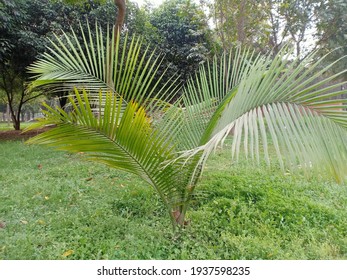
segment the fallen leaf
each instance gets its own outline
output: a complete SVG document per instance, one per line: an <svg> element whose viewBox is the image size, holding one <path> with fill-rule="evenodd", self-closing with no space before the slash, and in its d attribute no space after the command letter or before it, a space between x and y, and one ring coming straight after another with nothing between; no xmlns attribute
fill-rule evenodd
<svg viewBox="0 0 347 280"><path fill-rule="evenodd" d="M62 257L67 257L74 253L74 251L70 249L70 250L65 251L62 255Z"/></svg>
<svg viewBox="0 0 347 280"><path fill-rule="evenodd" d="M5 222L1 221L0 222L0 228L3 229L7 226L6 225Z"/></svg>
<svg viewBox="0 0 347 280"><path fill-rule="evenodd" d="M21 223L24 224L28 224L28 221L24 220L20 220Z"/></svg>
<svg viewBox="0 0 347 280"><path fill-rule="evenodd" d="M47 196L43 197L46 199L44 200L49 200L49 197Z"/></svg>
<svg viewBox="0 0 347 280"><path fill-rule="evenodd" d="M36 193L32 198L32 199L36 198L36 197L41 195L42 193L41 191L40 193Z"/></svg>
<svg viewBox="0 0 347 280"><path fill-rule="evenodd" d="M94 178L91 177L89 178L87 178L86 181L90 181Z"/></svg>
<svg viewBox="0 0 347 280"><path fill-rule="evenodd" d="M36 221L39 223L37 224L44 225L45 223L45 221L41 220Z"/></svg>
<svg viewBox="0 0 347 280"><path fill-rule="evenodd" d="M38 169L42 170L40 169L42 169L42 165L40 163L38 166Z"/></svg>
<svg viewBox="0 0 347 280"><path fill-rule="evenodd" d="M172 213L175 219L176 219L177 221L180 216L181 215L180 211L176 210L174 211L172 211Z"/></svg>

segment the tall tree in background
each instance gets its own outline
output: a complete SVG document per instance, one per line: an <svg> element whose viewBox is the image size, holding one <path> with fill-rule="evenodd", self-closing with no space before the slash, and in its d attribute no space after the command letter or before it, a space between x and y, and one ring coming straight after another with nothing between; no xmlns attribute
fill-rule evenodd
<svg viewBox="0 0 347 280"><path fill-rule="evenodd" d="M0 89L8 106L13 126L16 130L20 129L21 116L23 107L34 99L44 93L41 92L31 92L26 85L29 79L26 67L30 64L44 52L49 38L51 38L53 33L60 34L62 29L68 31L70 27L77 27L81 18L89 14L94 4L92 1L88 1L83 5L79 6L75 5L68 5L61 1L41 0L43 1L33 0L0 0L0 35Z"/></svg>
<svg viewBox="0 0 347 280"><path fill-rule="evenodd" d="M27 91L26 84L28 79L28 75L26 67L36 59L39 53L43 52L46 44L47 34L56 26L54 22L58 16L56 6L48 0L39 1L35 0L31 1L18 0L20 1L7 0L0 2L0 12L1 22L0 29L1 37L0 41L2 46L0 50L0 90L4 93L9 109L14 128L19 131L20 127L21 113L23 105L40 95L40 93Z"/></svg>
<svg viewBox="0 0 347 280"><path fill-rule="evenodd" d="M158 42L154 42L160 50L165 56L163 65L169 65L169 71L172 75L177 72L180 72L181 81L185 82L190 75L198 68L199 64L205 61L209 57L212 46L210 31L205 13L198 5L189 0L166 0L163 4L153 11L150 17L150 22L156 29L160 38Z"/></svg>
<svg viewBox="0 0 347 280"><path fill-rule="evenodd" d="M151 23L151 15L153 11L153 7L152 7L147 4L140 8L137 3L129 1L125 4L127 5L126 16L124 24L124 27L129 34L135 34L140 35L145 42L149 45L151 44L157 47L161 41L161 37L159 33L157 28Z"/></svg>
<svg viewBox="0 0 347 280"><path fill-rule="evenodd" d="M126 5L125 0L114 0L112 1L117 8L117 13L114 13L113 18L113 22L114 22L113 26L117 34L119 30L121 30L123 25L126 13ZM111 1L101 0L64 0L65 3L70 4L80 5L82 6L91 8L90 10L102 4L109 7L109 11L110 9L112 13L113 12L115 11L108 5L112 2ZM98 20L103 21L105 18L105 14L102 14Z"/></svg>
<svg viewBox="0 0 347 280"><path fill-rule="evenodd" d="M276 12L283 23L282 40L286 39L292 42L296 51L296 57L302 57L303 53L309 51L305 46L313 48L312 44L307 44L310 39L313 40L313 29L315 26L315 9L320 1L321 0L297 0L293 1L289 0L283 0L279 1L271 1L275 7L277 5L277 10Z"/></svg>
<svg viewBox="0 0 347 280"><path fill-rule="evenodd" d="M27 87L29 76L27 72L27 66L40 56L45 50L49 39L53 37L53 32L60 35L62 34L62 30L69 32L70 28L79 26L81 19L90 14L92 19L93 14L92 11L96 4L92 1L87 1L82 5L69 5L62 1L42 0L0 0L0 74L0 89L5 98L8 105L13 125L16 130L20 130L20 123L23 106L42 94L41 92L31 92Z"/></svg>
<svg viewBox="0 0 347 280"><path fill-rule="evenodd" d="M251 46L256 48L262 50L267 43L267 39L269 34L269 24L267 20L267 12L268 8L265 0L255 0L251 1L247 0L215 0L214 2L209 4L209 8L213 16L213 21L217 32L217 36L224 50L227 50L236 45Z"/></svg>
<svg viewBox="0 0 347 280"><path fill-rule="evenodd" d="M322 1L322 5L318 6L316 14L317 18L317 32L316 36L317 40L317 45L319 46L321 54L323 55L333 50L333 53L329 56L332 61L347 55L347 5L346 1L342 0L325 0L327 1ZM342 70L346 69L347 62L345 57L345 59L336 64L334 68L332 69L335 73ZM345 78L347 78L347 73L345 73Z"/></svg>
<svg viewBox="0 0 347 280"><path fill-rule="evenodd" d="M316 11L322 0L220 0L215 0L211 3L207 4L211 11L218 39L224 49L228 49L232 46L237 45L244 45L265 53L271 50L276 54L284 44L291 44L296 50L296 56L302 57L315 47L309 42L313 40L313 35L316 24Z"/></svg>

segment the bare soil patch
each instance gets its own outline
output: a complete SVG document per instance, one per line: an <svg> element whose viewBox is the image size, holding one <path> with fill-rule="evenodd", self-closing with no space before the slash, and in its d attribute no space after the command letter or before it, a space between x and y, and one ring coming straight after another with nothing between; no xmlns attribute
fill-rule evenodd
<svg viewBox="0 0 347 280"><path fill-rule="evenodd" d="M36 129L25 132L21 131L23 130L18 131L14 130L10 130L0 131L0 141L7 141L22 140L26 140L43 132L49 129L50 128L39 128L41 129Z"/></svg>

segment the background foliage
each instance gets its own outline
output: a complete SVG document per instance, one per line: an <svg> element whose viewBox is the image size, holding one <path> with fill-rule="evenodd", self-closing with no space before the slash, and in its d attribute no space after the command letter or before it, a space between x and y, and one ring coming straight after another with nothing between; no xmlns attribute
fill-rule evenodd
<svg viewBox="0 0 347 280"><path fill-rule="evenodd" d="M158 7L154 7L149 4L139 7L136 3L128 0L126 19L123 28L131 34L140 34L146 42L165 55L161 73L169 66L169 77L178 72L181 73L180 79L183 84L200 63L211 57L221 49L227 49L236 45L246 45L264 53L270 50L278 51L283 44L290 43L295 46L297 55L304 57L309 50L319 48L322 55L337 48L330 61L347 54L345 40L347 7L345 1L341 0L332 1L316 0L295 1L281 0L203 0L198 3L188 0L168 0ZM13 123L16 129L20 129L21 112L25 103L41 94L35 93L27 94L25 85L29 79L25 68L43 53L48 39L52 37L52 32L59 33L63 30L68 33L71 26L76 30L79 23L85 24L87 17L92 25L97 21L104 29L108 23L113 23L117 10L113 1L73 0L69 1L55 0L32 1L22 0L0 0L0 96L2 96L0 107L4 114L6 107L6 103L10 104ZM336 72L345 68L345 61L342 61L334 68Z"/></svg>

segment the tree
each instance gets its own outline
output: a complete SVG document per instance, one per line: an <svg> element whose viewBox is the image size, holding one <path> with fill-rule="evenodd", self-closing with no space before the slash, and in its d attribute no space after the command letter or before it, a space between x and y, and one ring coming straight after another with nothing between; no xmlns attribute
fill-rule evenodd
<svg viewBox="0 0 347 280"><path fill-rule="evenodd" d="M1 21L0 30L1 34L0 43L0 89L6 94L7 104L9 105L12 122L15 129L19 130L23 106L32 100L45 93L41 92L34 92L27 88L28 76L26 67L34 61L44 50L48 40L52 36L52 32L59 34L63 30L68 30L71 26L76 30L79 25L82 18L87 17L94 23L97 16L105 27L108 22L113 21L117 26L117 31L123 23L125 12L125 0L114 0L114 4L110 3L102 5L97 1L80 1L76 0L56 1L45 0L41 1L35 0L31 1L23 0L16 1L10 0L1 0L0 5L0 17ZM60 92L60 102L63 107L66 100L65 93ZM119 12L117 15L115 5L118 7Z"/></svg>
<svg viewBox="0 0 347 280"><path fill-rule="evenodd" d="M1 8L0 17L4 19L3 23L0 27L2 45L5 46L0 52L1 59L0 64L0 89L5 93L11 116L14 128L19 131L20 127L21 112L23 105L41 94L40 92L27 92L25 84L28 76L26 70L26 66L33 62L37 54L42 52L45 44L41 38L46 32L44 23L39 20L40 18L38 1L26 2L28 1L15 1L7 0L1 2ZM35 11L35 17L32 12Z"/></svg>
<svg viewBox="0 0 347 280"><path fill-rule="evenodd" d="M151 19L152 9L146 6L141 8L134 2L128 1L127 4L127 11L124 26L125 24L125 29L129 35L133 34L140 35L147 43L149 45L152 43L156 44L163 42L157 28L150 22Z"/></svg>
<svg viewBox="0 0 347 280"><path fill-rule="evenodd" d="M303 168L307 173L328 172L339 182L346 180L347 140L347 113L339 109L347 107L329 99L341 93L321 86L332 80L334 76L315 82L331 65L322 70L318 68L323 59L315 61L315 54L311 54L302 61L290 61L291 53L283 48L273 59L271 55L258 55L245 49L238 48L200 67L199 72L181 89L185 94L173 103L168 103L168 92L150 86L160 63L159 58L152 52L150 61L145 61L143 55L138 55L141 44L133 37L130 42L118 40L115 48L110 44L115 32L103 34L98 28L97 41L92 42L93 34L85 34L85 52L77 51L82 49L79 40L67 36L51 47L56 51L52 54L46 54L31 67L31 72L38 76L33 86L57 87L65 86L75 87L75 94L70 99L70 112L46 106L46 117L33 126L53 125L52 129L33 138L28 142L48 145L72 152L84 152L87 159L97 161L136 174L155 189L166 207L174 227L185 224L185 215L191 201L206 160L211 152L228 137L232 137L232 156L237 159L242 145L247 157L259 163L262 153L269 165L268 147L270 140L274 145L279 164L284 171L287 167L293 171ZM177 88L175 81L171 81L170 96L175 95ZM119 44L125 44L129 47L120 48ZM71 50L67 49L64 44L70 44ZM106 39L105 45L102 38Z"/></svg>
<svg viewBox="0 0 347 280"><path fill-rule="evenodd" d="M117 13L114 14L114 25L113 25L116 32L117 34L118 30L121 30L123 25L126 13L126 7L125 0L113 0L114 5L117 7ZM81 0L65 0L63 1L69 4L81 5L85 7L89 7L89 9L97 7L101 4L105 4L107 5L104 5L109 7L110 1L100 0L92 1L94 0L87 0L89 1ZM105 14L99 19L102 21ZM113 9L110 10L113 11Z"/></svg>
<svg viewBox="0 0 347 280"><path fill-rule="evenodd" d="M319 46L321 55L324 55L329 52L333 51L331 58L330 56L331 61L337 60L339 58L347 55L346 37L347 31L347 5L345 1L339 0L334 1L322 1L321 5L318 6L316 11L317 23L317 32L316 36L317 42L317 46ZM333 73L336 73L346 69L346 64L345 60L343 60L339 63L332 69ZM344 76L345 80L347 77L347 73Z"/></svg>
<svg viewBox="0 0 347 280"><path fill-rule="evenodd" d="M79 20L83 13L83 9L79 10L66 5L59 1L55 1L45 0L41 1L35 0L31 1L23 0L16 1L10 0L2 0L0 3L0 16L1 20L0 31L1 32L0 45L4 46L0 50L0 88L6 95L6 102L9 106L12 121L15 129L19 131L20 127L21 115L23 106L27 103L44 93L31 91L27 88L28 76L26 67L34 61L44 51L49 39L53 32L59 33L61 29L67 29L71 26L77 27Z"/></svg>
<svg viewBox="0 0 347 280"><path fill-rule="evenodd" d="M272 50L275 54L279 51L283 45L291 43L295 48L296 52L296 56L302 57L309 52L307 46L310 39L309 34L315 28L316 22L316 11L322 0L306 0L302 1L280 0L215 0L209 5L216 28L218 38L224 50L236 45L241 45L251 47L265 53Z"/></svg>
<svg viewBox="0 0 347 280"><path fill-rule="evenodd" d="M307 42L307 36L310 29L314 28L315 24L315 12L316 6L322 1L318 0L290 1L285 0L287 1L280 2L280 13L283 17L285 21L284 29L283 34L286 35L288 34L295 47L297 57L302 57L302 50L305 42Z"/></svg>
<svg viewBox="0 0 347 280"><path fill-rule="evenodd" d="M206 4L211 12L216 31L217 38L225 51L233 47L239 45L256 48L259 50L264 51L264 46L267 46L269 31L269 26L267 14L268 7L266 1L262 0L255 0L251 1L245 0L216 0L211 3Z"/></svg>
<svg viewBox="0 0 347 280"><path fill-rule="evenodd" d="M163 64L166 68L169 64L169 75L180 74L180 79L182 83L186 82L188 78L194 71L198 69L199 64L207 60L210 55L212 47L212 42L206 16L201 8L189 0L167 0L150 14L150 23L156 29L159 36L158 41L153 42L165 56Z"/></svg>

